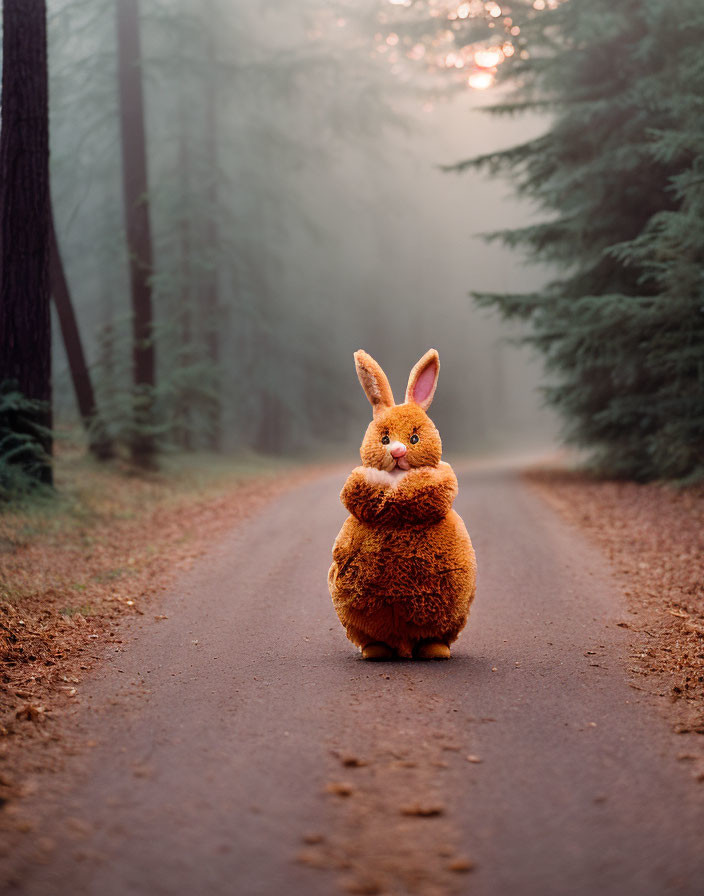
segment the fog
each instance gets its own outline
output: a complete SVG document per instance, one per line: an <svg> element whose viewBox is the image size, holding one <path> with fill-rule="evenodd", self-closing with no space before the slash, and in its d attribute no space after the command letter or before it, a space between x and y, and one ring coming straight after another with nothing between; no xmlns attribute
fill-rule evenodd
<svg viewBox="0 0 704 896"><path fill-rule="evenodd" d="M337 25L338 6L320 2L152 2L141 0L141 21L151 222L154 244L154 337L157 355L156 403L165 441L195 445L208 445L206 408L215 400L221 409L222 448L287 453L341 446L354 451L371 412L353 371L352 352L363 347L383 365L400 402L411 366L430 346L439 349L442 371L432 414L451 453L511 452L549 445L554 421L540 405L540 365L510 341L518 333L472 302L470 290L504 291L537 285L545 273L522 265L520 257L481 239L480 233L529 221L531 211L510 196L510 186L476 173L448 174L440 166L527 139L545 126L539 119L492 119L481 106L497 100L496 90L429 92L426 78L402 82L373 51L374 13L383 3L347 5L344 25ZM124 238L113 3L57 0L49 3L53 196L59 241L102 413L119 439L130 375L128 255ZM65 356L58 341L54 353L56 406L62 419L74 414ZM218 298L214 313L205 294Z"/></svg>

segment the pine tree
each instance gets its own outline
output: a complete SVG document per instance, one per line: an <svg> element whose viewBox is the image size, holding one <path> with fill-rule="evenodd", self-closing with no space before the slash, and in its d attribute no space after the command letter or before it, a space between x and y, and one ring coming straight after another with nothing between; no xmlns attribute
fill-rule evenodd
<svg viewBox="0 0 704 896"><path fill-rule="evenodd" d="M695 476L704 474L704 321L702 313L703 185L702 93L704 70L699 48L704 37L704 11L696 0L669 5L665 0L569 0L541 14L522 3L522 36L529 49L505 63L504 72L515 86L511 99L489 109L496 115L539 109L551 113L551 125L542 136L510 149L459 163L510 175L519 193L531 200L550 217L539 224L487 235L524 250L531 260L550 263L560 276L538 292L527 294L483 294L474 296L481 305L496 307L506 316L526 319L530 329L527 339L544 354L550 379L545 396L563 417L565 439L590 450L596 466L606 474L642 479Z"/></svg>
<svg viewBox="0 0 704 896"><path fill-rule="evenodd" d="M30 479L52 484L51 450L51 345L49 271L50 224L46 9L44 0L3 0L2 131L0 137L0 462L10 457L12 466L20 467Z"/></svg>
<svg viewBox="0 0 704 896"><path fill-rule="evenodd" d="M126 234L129 254L133 321L134 428L131 447L133 460L144 467L153 464L155 449L154 426L155 347L153 328L152 293L153 260L147 172L147 157L141 65L142 61L140 35L139 0L116 0L119 88Z"/></svg>
<svg viewBox="0 0 704 896"><path fill-rule="evenodd" d="M98 412L93 386L84 351L81 337L56 235L52 212L50 212L49 230L50 234L50 275L51 291L62 335L65 352L70 372L79 413L88 438L89 449L98 460L107 460L113 456L113 447L103 420Z"/></svg>
<svg viewBox="0 0 704 896"><path fill-rule="evenodd" d="M650 426L646 446L653 475L700 478L704 473L704 67L701 56L701 43L704 38L704 9L694 0L681 5L684 16L679 31L686 39L671 46L669 75L658 80L657 102L671 108L673 124L651 132L647 148L652 160L675 168L677 172L670 180L670 189L675 201L675 209L657 212L637 239L615 246L612 254L626 265L643 270L643 284L655 294L631 303L623 326L641 334L641 344L648 346L647 359L652 386L645 411Z"/></svg>

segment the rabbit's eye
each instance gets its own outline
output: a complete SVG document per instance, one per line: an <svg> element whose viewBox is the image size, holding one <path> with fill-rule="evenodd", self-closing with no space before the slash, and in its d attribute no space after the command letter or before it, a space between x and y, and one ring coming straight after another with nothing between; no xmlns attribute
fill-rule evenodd
<svg viewBox="0 0 704 896"><path fill-rule="evenodd" d="M390 443L390 439L388 435L384 435L381 440L382 444L386 445Z"/></svg>
<svg viewBox="0 0 704 896"><path fill-rule="evenodd" d="M419 442L419 438L418 434L414 433L410 438L410 440L409 440L411 444L416 444Z"/></svg>

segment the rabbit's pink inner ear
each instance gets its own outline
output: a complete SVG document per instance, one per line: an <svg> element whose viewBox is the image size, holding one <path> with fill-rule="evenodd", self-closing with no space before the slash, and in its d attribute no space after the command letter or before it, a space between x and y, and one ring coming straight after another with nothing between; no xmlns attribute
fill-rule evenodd
<svg viewBox="0 0 704 896"><path fill-rule="evenodd" d="M418 363L411 372L406 396L406 400L417 404L425 410L429 407L432 401L437 383L439 372L439 359L436 350L430 350Z"/></svg>
<svg viewBox="0 0 704 896"><path fill-rule="evenodd" d="M431 397L434 390L437 373L437 365L433 362L421 372L416 381L413 390L413 399L416 403L421 404Z"/></svg>

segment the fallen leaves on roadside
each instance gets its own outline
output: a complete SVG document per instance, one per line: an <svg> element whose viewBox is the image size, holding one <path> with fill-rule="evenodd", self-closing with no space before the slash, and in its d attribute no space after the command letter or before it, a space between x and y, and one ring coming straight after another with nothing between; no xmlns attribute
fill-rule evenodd
<svg viewBox="0 0 704 896"><path fill-rule="evenodd" d="M631 619L616 621L617 626L628 630L637 665L631 671L643 677L643 683L652 678L651 692L670 692L669 711L674 719L674 730L680 733L704 733L704 484L678 488L664 483L637 484L632 482L599 480L580 473L556 469L531 470L525 477L557 511L571 523L584 530L602 549L614 572L620 578ZM643 690L638 685L628 682L632 688Z"/></svg>
<svg viewBox="0 0 704 896"><path fill-rule="evenodd" d="M28 703L16 711L15 716L18 721L31 721L35 722L43 719L46 711L43 706Z"/></svg>
<svg viewBox="0 0 704 896"><path fill-rule="evenodd" d="M57 719L64 701L79 699L77 686L87 671L103 658L106 649L122 644L115 630L125 616L144 616L152 599L177 575L189 568L219 535L235 527L269 498L315 471L306 467L286 476L275 475L275 468L254 470L220 462L221 476L186 469L172 473L139 473L118 462L98 466L62 443L54 466L58 497L47 505L4 507L0 516L0 662L4 676L0 689L0 760L13 770L12 785L1 787L0 800L20 796L23 776L49 767L46 749L40 753L28 747L34 738L45 747L48 741L42 726L25 722L52 722L51 741L59 737ZM155 621L166 620L166 614L155 612Z"/></svg>

